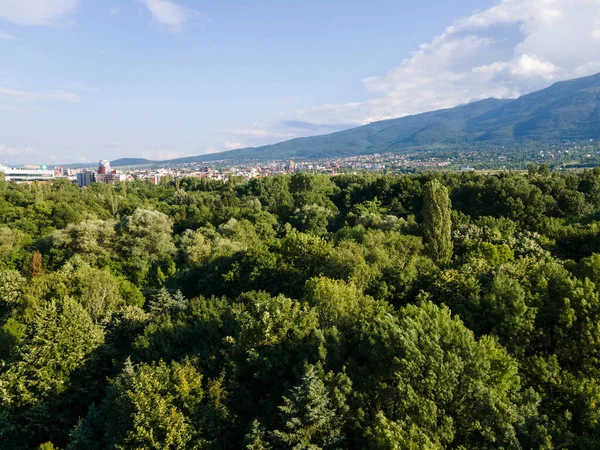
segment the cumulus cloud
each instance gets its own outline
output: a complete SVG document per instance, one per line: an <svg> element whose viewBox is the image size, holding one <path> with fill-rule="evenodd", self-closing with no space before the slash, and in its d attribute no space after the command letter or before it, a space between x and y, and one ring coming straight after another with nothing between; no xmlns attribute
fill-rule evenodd
<svg viewBox="0 0 600 450"><path fill-rule="evenodd" d="M0 0L0 18L4 19L11 22L24 25L46 25L54 23L59 19L64 17L74 10L78 4L78 0Z"/></svg>
<svg viewBox="0 0 600 450"><path fill-rule="evenodd" d="M14 39L12 35L6 32L0 31L0 39L3 40L10 40Z"/></svg>
<svg viewBox="0 0 600 450"><path fill-rule="evenodd" d="M531 78L541 77L540 78L552 80L557 72L559 71L558 67L550 62L540 60L540 59L535 56L524 54L518 60L511 68L511 74L518 77Z"/></svg>
<svg viewBox="0 0 600 450"><path fill-rule="evenodd" d="M287 115L290 120L323 124L344 123L361 124L449 107L490 97L511 98L546 87L553 82L600 72L600 53L597 48L600 37L600 0L501 0L497 5L457 21L446 28L442 33L423 45L387 73L362 80L365 89L374 95L369 101L326 105L293 112Z"/></svg>
<svg viewBox="0 0 600 450"><path fill-rule="evenodd" d="M166 0L137 0L144 4L147 7L155 21L160 24L168 27L172 32L180 32L182 28L189 16L190 11L186 8L172 1Z"/></svg>
<svg viewBox="0 0 600 450"><path fill-rule="evenodd" d="M117 141L112 141L108 143L108 146L114 148L122 147L124 145L121 142Z"/></svg>

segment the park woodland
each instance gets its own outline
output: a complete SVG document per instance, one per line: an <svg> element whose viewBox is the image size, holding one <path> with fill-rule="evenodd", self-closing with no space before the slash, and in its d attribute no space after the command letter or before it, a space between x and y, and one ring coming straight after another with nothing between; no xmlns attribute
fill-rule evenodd
<svg viewBox="0 0 600 450"><path fill-rule="evenodd" d="M522 172L439 172L399 175L372 174L337 175L298 173L245 180L231 176L228 182L189 178L91 184L81 189L66 180L28 184L0 181L0 448L8 450L199 449L221 450L338 449L417 450L426 449L600 449L600 169L553 172L543 164Z"/></svg>

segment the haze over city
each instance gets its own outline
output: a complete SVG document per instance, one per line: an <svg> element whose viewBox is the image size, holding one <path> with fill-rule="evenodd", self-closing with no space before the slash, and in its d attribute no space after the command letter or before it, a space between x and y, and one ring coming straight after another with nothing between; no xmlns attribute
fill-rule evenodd
<svg viewBox="0 0 600 450"><path fill-rule="evenodd" d="M164 159L210 153L283 141L295 137L328 133L379 120L450 107L487 97L514 98L562 80L600 72L600 0L524 0L443 2L431 0L416 2L381 0L371 1L285 2L267 1L241 2L142 0L121 0L97 2L86 0L0 0L0 160L11 164L88 162L125 156Z"/></svg>

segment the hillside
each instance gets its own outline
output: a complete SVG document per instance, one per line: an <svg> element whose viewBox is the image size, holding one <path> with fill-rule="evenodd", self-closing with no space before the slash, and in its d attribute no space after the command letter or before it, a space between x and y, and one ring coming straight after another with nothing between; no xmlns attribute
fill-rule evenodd
<svg viewBox="0 0 600 450"><path fill-rule="evenodd" d="M149 160L144 158L122 158L111 162L111 167L122 167L133 166L150 165L156 163L156 161Z"/></svg>
<svg viewBox="0 0 600 450"><path fill-rule="evenodd" d="M293 139L275 144L163 161L154 161L142 158L123 158L110 162L113 167L190 163L224 160L250 160L339 157L389 152L400 153L414 152L425 149L469 150L483 150L491 148L530 146L552 146L567 142L577 142L600 139L600 73L592 76L555 83L546 89L525 95L513 100L488 99L447 109L378 122L330 134ZM79 167L85 164L72 164Z"/></svg>
<svg viewBox="0 0 600 450"><path fill-rule="evenodd" d="M458 107L373 123L356 128L326 135L294 139L276 144L195 157L183 158L174 162L211 161L225 159L259 159L316 158L378 153L412 151L429 147L482 149L491 147L512 146L535 143L542 145L555 145L567 141L579 141L600 138L600 74L557 83L544 90L528 94L514 100L487 99Z"/></svg>

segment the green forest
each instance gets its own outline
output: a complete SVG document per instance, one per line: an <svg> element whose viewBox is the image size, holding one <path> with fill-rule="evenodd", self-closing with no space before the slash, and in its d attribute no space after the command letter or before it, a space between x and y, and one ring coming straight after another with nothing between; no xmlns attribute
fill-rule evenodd
<svg viewBox="0 0 600 450"><path fill-rule="evenodd" d="M143 449L598 449L600 441L600 168L574 173L554 173L541 165L524 174L431 173L397 176L368 174L336 176L297 174L223 183L192 178L168 180L157 186L145 181L93 185L81 190L65 180L29 185L0 181L0 449Z"/></svg>

